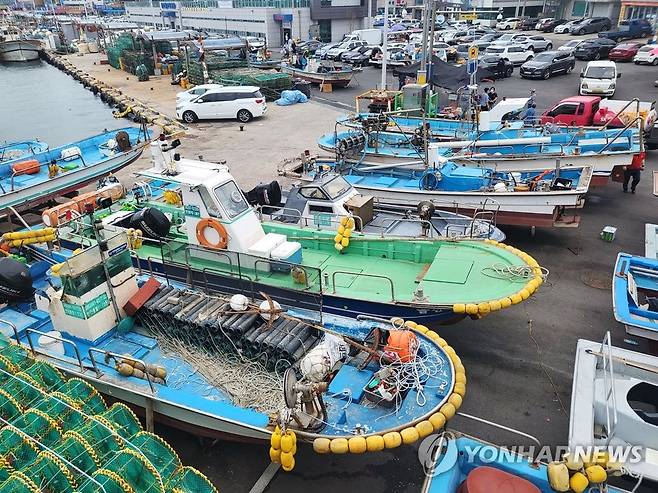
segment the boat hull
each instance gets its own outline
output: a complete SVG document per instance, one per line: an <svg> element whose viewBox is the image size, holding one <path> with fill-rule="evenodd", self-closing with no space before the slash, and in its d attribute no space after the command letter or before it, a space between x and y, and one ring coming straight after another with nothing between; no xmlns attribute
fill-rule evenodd
<svg viewBox="0 0 658 493"><path fill-rule="evenodd" d="M327 73L307 72L286 66L281 66L281 71L290 75L297 79L300 79L315 84L323 84L327 83L337 87L347 87L352 79L352 72L344 73Z"/></svg>
<svg viewBox="0 0 658 493"><path fill-rule="evenodd" d="M37 60L39 57L40 48L35 44L21 40L17 40L13 41L7 41L0 43L0 62L23 62Z"/></svg>

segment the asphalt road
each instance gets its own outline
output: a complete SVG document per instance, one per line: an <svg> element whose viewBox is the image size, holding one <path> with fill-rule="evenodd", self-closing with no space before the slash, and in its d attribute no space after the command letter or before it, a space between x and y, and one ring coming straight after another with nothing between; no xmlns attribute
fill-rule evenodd
<svg viewBox="0 0 658 493"><path fill-rule="evenodd" d="M610 287L614 262L618 251L644 254L644 223L656 221L656 199L651 192L651 171L658 168L658 153L649 152L646 171L635 195L623 194L617 182L590 192L583 210L581 226L576 229L538 229L533 238L527 228L505 227L509 243L529 253L550 271L549 280L529 301L477 321L466 320L456 325L436 328L455 348L466 368L469 384L462 411L536 435L545 445L566 445L574 354L577 339L600 341L609 330L616 345L636 350L647 350L642 341L627 337L622 326L613 320ZM424 476L414 447L403 447L394 451L362 456L322 456L314 454L309 447L300 447L293 473L278 473L267 492L306 492L367 491L371 493L418 493ZM170 440L185 462L194 465L208 475L223 492L246 493L269 463L267 445L224 443L203 443L184 433L161 427L157 430ZM530 88L536 88L538 108L543 108L560 99L577 93L580 67L585 64L578 62L577 69L570 75L554 77L547 81L527 81L520 78L516 69L512 78L495 83L500 96L517 96L529 93ZM621 64L622 75L615 98L652 100L657 97L653 82L658 76L656 67L631 65ZM354 96L379 83L379 72L368 67L358 78L358 85L331 93L315 94L333 105L347 108L353 104ZM506 433L460 418L450 422L451 427L499 444L529 444ZM599 233L607 224L618 228L615 242L606 243L599 239Z"/></svg>

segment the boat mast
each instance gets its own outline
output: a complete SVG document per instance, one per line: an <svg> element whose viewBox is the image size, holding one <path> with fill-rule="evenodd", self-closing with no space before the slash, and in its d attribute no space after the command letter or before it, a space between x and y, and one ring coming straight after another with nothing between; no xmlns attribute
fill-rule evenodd
<svg viewBox="0 0 658 493"><path fill-rule="evenodd" d="M383 37L382 49L383 53L381 75L381 89L385 91L387 87L386 80L387 58L387 47L388 25L389 3L390 0L385 0L384 14Z"/></svg>

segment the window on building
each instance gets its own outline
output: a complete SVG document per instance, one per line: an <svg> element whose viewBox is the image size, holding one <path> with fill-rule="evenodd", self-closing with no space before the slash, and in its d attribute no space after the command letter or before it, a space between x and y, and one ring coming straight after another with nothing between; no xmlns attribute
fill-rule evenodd
<svg viewBox="0 0 658 493"><path fill-rule="evenodd" d="M319 37L322 42L331 42L332 37L331 33L332 29L331 24L331 20L329 19L318 20L319 33Z"/></svg>

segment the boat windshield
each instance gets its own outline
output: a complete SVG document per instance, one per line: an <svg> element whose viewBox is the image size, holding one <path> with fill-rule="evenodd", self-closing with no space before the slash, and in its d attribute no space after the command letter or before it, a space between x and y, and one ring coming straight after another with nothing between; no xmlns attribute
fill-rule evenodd
<svg viewBox="0 0 658 493"><path fill-rule="evenodd" d="M242 193L238 188L234 181L229 181L215 188L214 193L230 218L234 218L249 208L249 207Z"/></svg>
<svg viewBox="0 0 658 493"><path fill-rule="evenodd" d="M331 199L335 199L342 195L350 189L351 185L341 176L336 176L336 177L323 185L323 188L326 193Z"/></svg>

